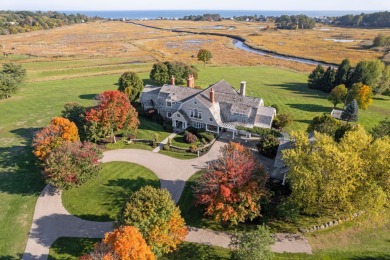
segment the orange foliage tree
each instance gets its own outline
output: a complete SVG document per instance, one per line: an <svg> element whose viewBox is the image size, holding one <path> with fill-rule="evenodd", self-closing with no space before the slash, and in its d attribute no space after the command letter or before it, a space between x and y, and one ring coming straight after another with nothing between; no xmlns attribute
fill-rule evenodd
<svg viewBox="0 0 390 260"><path fill-rule="evenodd" d="M120 130L127 132L135 132L139 125L138 114L135 108L131 105L128 97L126 94L119 91L105 91L98 96L98 100L99 104L95 107L86 112L86 119L88 126L88 134L90 140L97 140L100 138L104 138L110 135L114 135L114 143L115 141L115 137L114 133Z"/></svg>
<svg viewBox="0 0 390 260"><path fill-rule="evenodd" d="M51 122L49 126L41 130L34 136L33 143L34 150L33 152L40 160L44 160L48 155L52 149L60 146L63 141L71 141L71 142L79 140L78 130L75 124L67 119L62 117L56 117L51 120Z"/></svg>
<svg viewBox="0 0 390 260"><path fill-rule="evenodd" d="M218 221L223 222L230 222L235 225L239 222L243 222L247 219L251 220L260 215L260 200L268 195L265 185L267 180L267 174L262 165L257 162L249 149L237 143L231 142L221 148L222 155L217 161L210 163L207 169L202 175L194 187L194 194L197 205L203 205L207 208L205 214L212 216Z"/></svg>
<svg viewBox="0 0 390 260"><path fill-rule="evenodd" d="M101 243L96 243L94 247L94 251L86 256L81 257L82 260L91 260L95 259L114 260L154 260L155 258L150 247L146 243L142 235L135 227L131 226L125 226L121 228L116 229L112 232L106 233Z"/></svg>
<svg viewBox="0 0 390 260"><path fill-rule="evenodd" d="M156 256L176 250L176 246L184 240L188 232L184 220L180 214L180 210L175 204L169 192L165 189L161 189L150 186L146 186L131 195L128 201L125 205L119 218L117 221L117 226L127 226L129 225L137 227Z"/></svg>

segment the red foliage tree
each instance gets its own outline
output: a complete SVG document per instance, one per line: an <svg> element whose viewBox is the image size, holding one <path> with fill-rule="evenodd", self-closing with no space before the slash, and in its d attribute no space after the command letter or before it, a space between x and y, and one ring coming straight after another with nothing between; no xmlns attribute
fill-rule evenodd
<svg viewBox="0 0 390 260"><path fill-rule="evenodd" d="M86 120L88 124L89 139L94 140L112 135L117 131L122 130L125 132L135 132L139 125L138 114L135 108L131 105L128 97L126 94L119 91L106 91L98 96L98 100L99 104L95 107L86 112ZM114 140L115 142L115 135Z"/></svg>
<svg viewBox="0 0 390 260"><path fill-rule="evenodd" d="M120 228L106 234L101 243L95 244L93 252L85 256L81 257L81 259L86 260L102 259L107 260L114 260L118 259L123 260L154 260L155 258L150 248L146 243L142 235L135 227L131 226L127 226Z"/></svg>
<svg viewBox="0 0 390 260"><path fill-rule="evenodd" d="M265 186L267 179L267 174L262 165L257 162L249 149L237 143L231 142L229 144L221 148L222 156L216 161L208 165L209 166L197 182L194 188L194 194L197 205L205 205L206 209L206 214L214 217L217 221L234 223L243 222L247 219L252 219L260 215L260 200L268 194Z"/></svg>
<svg viewBox="0 0 390 260"><path fill-rule="evenodd" d="M44 160L50 152L53 149L61 145L62 141L71 141L71 142L79 140L78 130L75 124L67 119L62 117L56 117L51 120L49 127L44 128L37 133L34 137L33 142L34 152L33 150L34 155L38 157L40 160Z"/></svg>
<svg viewBox="0 0 390 260"><path fill-rule="evenodd" d="M76 142L64 142L58 147L51 151L51 153L46 157L44 162L45 174L48 183L60 188L67 188L79 185L87 181L99 173L101 164L102 153L95 144L86 142L84 143L78 141Z"/></svg>

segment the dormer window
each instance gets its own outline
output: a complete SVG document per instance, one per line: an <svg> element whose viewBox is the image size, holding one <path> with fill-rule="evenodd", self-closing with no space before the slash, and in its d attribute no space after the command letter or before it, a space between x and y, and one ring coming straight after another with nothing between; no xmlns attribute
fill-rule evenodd
<svg viewBox="0 0 390 260"><path fill-rule="evenodd" d="M168 101L166 101L166 105L167 107L171 107L172 106L172 102Z"/></svg>

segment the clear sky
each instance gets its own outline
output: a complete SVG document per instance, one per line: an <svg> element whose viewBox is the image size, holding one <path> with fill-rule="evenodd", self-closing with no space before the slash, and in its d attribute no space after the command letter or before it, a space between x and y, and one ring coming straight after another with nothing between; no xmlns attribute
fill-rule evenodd
<svg viewBox="0 0 390 260"><path fill-rule="evenodd" d="M94 10L198 10L196 9L205 10L352 10L390 10L390 0L0 0L0 9L3 10Z"/></svg>

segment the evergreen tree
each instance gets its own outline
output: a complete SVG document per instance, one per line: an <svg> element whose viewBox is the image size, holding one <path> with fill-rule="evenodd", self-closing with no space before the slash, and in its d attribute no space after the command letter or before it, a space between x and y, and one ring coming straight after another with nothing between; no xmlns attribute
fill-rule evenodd
<svg viewBox="0 0 390 260"><path fill-rule="evenodd" d="M323 65L317 65L317 66L311 73L308 78L308 87L314 89L320 89L321 87L321 83L325 72L323 67L321 66Z"/></svg>
<svg viewBox="0 0 390 260"><path fill-rule="evenodd" d="M356 100L354 99L346 108L342 113L341 115L341 119L348 121L346 122L354 121L358 121L358 105Z"/></svg>
<svg viewBox="0 0 390 260"><path fill-rule="evenodd" d="M338 67L338 69L335 76L335 85L346 84L348 81L349 72L351 68L350 62L349 59L344 59Z"/></svg>
<svg viewBox="0 0 390 260"><path fill-rule="evenodd" d="M333 88L335 83L335 79L336 73L334 69L333 69L330 65L324 74L324 75L321 82L322 82L321 86L321 90L325 92L329 93L331 92Z"/></svg>

